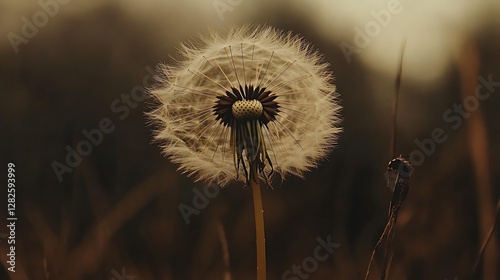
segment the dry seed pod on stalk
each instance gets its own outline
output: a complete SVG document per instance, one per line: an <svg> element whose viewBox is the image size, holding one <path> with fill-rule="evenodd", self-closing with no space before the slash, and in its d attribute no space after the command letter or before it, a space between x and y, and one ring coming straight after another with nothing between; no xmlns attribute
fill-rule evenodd
<svg viewBox="0 0 500 280"><path fill-rule="evenodd" d="M266 280L266 259L264 219L259 179L267 180L275 172L283 178L290 173L299 176L318 163L335 143L337 134L342 130L338 127L340 110L328 66L302 39L289 33L285 34L270 27L247 27L235 28L223 34L213 33L202 39L203 43L198 47L185 45L181 48L182 58L176 66L162 66L161 85L151 92L159 102L159 106L149 114L157 127L155 138L162 145L164 153L185 173L193 175L199 180L214 181L222 186L233 180L243 180L253 189L257 260L257 280Z"/></svg>
<svg viewBox="0 0 500 280"><path fill-rule="evenodd" d="M156 129L155 138L162 147L164 152L183 172L195 176L196 180L214 181L223 186L234 180L249 182L251 178L267 179L273 172L284 178L289 174L300 176L319 162L334 145L338 134L342 130L338 127L340 107L327 63L300 38L267 26L261 27L244 26L221 33L212 32L209 36L203 37L201 45L182 45L181 58L175 65L161 65L160 85L151 91L160 105L149 114Z"/></svg>

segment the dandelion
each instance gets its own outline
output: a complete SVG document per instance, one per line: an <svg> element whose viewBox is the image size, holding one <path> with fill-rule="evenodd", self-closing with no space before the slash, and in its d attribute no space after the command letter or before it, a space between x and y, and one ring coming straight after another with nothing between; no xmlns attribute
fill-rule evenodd
<svg viewBox="0 0 500 280"><path fill-rule="evenodd" d="M248 181L254 175L266 180L273 172L284 178L289 174L302 177L304 172L317 165L335 143L337 135L340 131L338 114L340 109L332 80L332 76L318 54L299 37L283 33L270 27L253 28L249 26L231 30L224 35L214 33L204 38L202 47L183 45L181 51L183 57L176 66L162 66L162 85L151 91L161 105L150 114L157 127L156 138L162 146L165 154L185 173L195 176L197 180L214 181L223 186L233 180ZM258 174L252 174L251 166L255 162Z"/></svg>
<svg viewBox="0 0 500 280"><path fill-rule="evenodd" d="M332 81L333 77L322 57L299 37L270 27L246 27L234 28L223 34L213 32L202 40L201 46L184 44L181 49L182 59L174 66L161 65L160 86L151 91L160 105L149 114L156 127L155 139L162 145L163 151L183 172L193 176L198 180L214 181L223 186L234 180L244 181L248 185L252 185L256 225L257 251L257 279L265 279L264 223L259 181L264 180L268 182L273 174L279 174L282 180L288 175L303 176L304 172L316 166L334 145L338 134L341 130L338 126L340 108Z"/></svg>

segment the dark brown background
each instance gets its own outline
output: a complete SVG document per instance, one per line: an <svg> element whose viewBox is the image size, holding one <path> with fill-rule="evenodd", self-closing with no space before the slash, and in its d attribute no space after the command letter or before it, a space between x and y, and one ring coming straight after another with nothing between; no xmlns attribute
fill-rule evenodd
<svg viewBox="0 0 500 280"><path fill-rule="evenodd" d="M204 185L176 172L176 167L160 155L160 149L151 143L151 132L145 123L150 100L139 102L122 121L110 105L123 94L128 95L159 62L173 63L179 43L193 38L208 27L220 28L243 23L268 24L302 35L324 54L334 72L343 107L343 132L337 147L320 167L307 174L305 180L290 178L281 186L263 191L267 231L268 279L280 279L283 272L313 254L317 237L328 237L341 245L326 262L321 262L309 279L362 279L373 247L385 224L390 196L383 174L390 158L391 110L398 56L403 36L407 41L398 123L397 153L408 153L416 149L414 139L430 138L433 128L442 128L448 136L413 174L410 193L400 215L395 242L395 252L390 279L466 279L469 275L480 243L493 222L493 208L500 194L500 155L498 122L500 118L500 87L455 131L443 118L444 112L473 92L478 74L500 82L499 59L500 33L498 17L499 5L489 1L466 5L466 1L441 4L402 1L403 11L348 63L339 46L342 41L353 45L354 26L363 27L371 20L370 11L378 11L386 7L385 1L356 3L334 1L328 6L320 1L242 1L220 19L211 1L75 1L59 6L60 10L16 53L6 36L11 32L21 35L22 17L30 19L41 9L39 5L0 0L1 35L0 54L2 176L6 176L7 162L15 162L17 181L16 274L6 273L6 239L0 239L1 260L0 279L117 279L113 271L144 279L223 279L224 266L218 228L222 225L227 236L232 279L255 279L255 256L252 196L250 190L239 184L227 187L186 225L177 207L182 203L192 205L193 188L203 190ZM81 131L96 129L103 118L110 118L116 128L70 173L65 173L60 183L51 165L55 161L64 163L68 145L74 148L85 138ZM500 258L497 231L488 249L486 268L482 263L472 279L498 279ZM2 188L0 220L6 221L6 188ZM8 231L1 224L0 233Z"/></svg>

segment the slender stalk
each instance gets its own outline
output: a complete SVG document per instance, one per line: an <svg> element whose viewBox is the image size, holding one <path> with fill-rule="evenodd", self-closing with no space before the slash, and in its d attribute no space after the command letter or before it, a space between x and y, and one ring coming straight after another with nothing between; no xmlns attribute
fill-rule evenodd
<svg viewBox="0 0 500 280"><path fill-rule="evenodd" d="M497 210L495 216L495 218L492 226L486 238L483 242L480 249L473 267L472 271L475 272L478 266L485 249L489 242L496 228L498 223L495 221L497 221L499 216L500 216L500 200L498 200L497 206Z"/></svg>
<svg viewBox="0 0 500 280"><path fill-rule="evenodd" d="M223 226L221 222L219 221L217 225L218 229L219 237L221 244L221 248L223 253L224 269L223 279L226 280L231 280L230 260L228 244L225 231Z"/></svg>
<svg viewBox="0 0 500 280"><path fill-rule="evenodd" d="M265 236L264 217L263 213L262 200L259 180L257 163L255 162L251 164L251 169L250 171L252 175L250 182L253 194L256 235L257 266L257 280L266 280L266 259Z"/></svg>

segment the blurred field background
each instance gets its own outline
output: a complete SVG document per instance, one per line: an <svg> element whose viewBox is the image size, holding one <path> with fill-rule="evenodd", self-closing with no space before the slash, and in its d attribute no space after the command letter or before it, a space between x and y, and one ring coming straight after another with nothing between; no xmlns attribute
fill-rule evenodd
<svg viewBox="0 0 500 280"><path fill-rule="evenodd" d="M342 245L306 279L363 279L372 250L385 225L391 194L383 176L389 160L394 86L401 44L406 39L397 133L396 153L408 153L420 149L414 141L430 138L435 127L443 129L448 137L417 166L411 180L411 189L398 221L390 279L500 279L500 232L496 230L476 273L471 271L479 246L494 221L495 206L500 194L500 85L490 86L493 92L478 107L454 122L444 119L443 114L474 94L480 76L500 83L500 4L495 1L399 1L398 11L377 33L375 28L367 43L348 56L342 51L341 44L356 46L356 28L363 30L392 1L302 0L285 1L223 0L67 1L39 27L35 35L14 47L9 37L12 32L22 37L23 17L32 22L35 14L43 10L40 4L49 2L1 0L0 5L0 99L2 174L6 174L7 161L16 163L16 209L18 218L16 230L16 273L7 273L7 241L0 237L0 279L173 279L255 279L255 237L251 190L238 184L225 188L187 224L179 210L180 203L193 206L194 189L202 191L205 186L179 173L151 142L151 133L144 115L152 101L146 99L117 113L112 104L123 106L122 95L129 96L159 62L172 63L178 56L176 50L181 42L194 39L209 27L215 29L244 24L268 24L302 36L324 54L334 72L343 107L343 132L336 148L320 167L306 175L306 179L289 178L281 185L263 191L268 262L268 279L282 279L283 273L312 255L319 236ZM115 128L74 168L59 180L52 166L55 161L64 164L68 146L74 149L85 137L82 131L96 129L104 118L109 118ZM0 192L0 220L6 221L6 190L3 186ZM222 246L227 242L231 278L227 274ZM8 233L2 221L0 233Z"/></svg>

